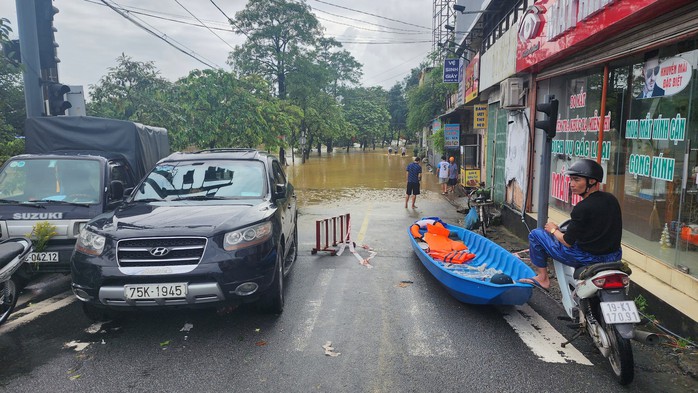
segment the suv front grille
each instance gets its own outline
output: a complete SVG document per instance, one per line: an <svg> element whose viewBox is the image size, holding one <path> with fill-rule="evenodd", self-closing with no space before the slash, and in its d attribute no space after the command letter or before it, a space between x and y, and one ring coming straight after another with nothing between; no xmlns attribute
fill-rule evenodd
<svg viewBox="0 0 698 393"><path fill-rule="evenodd" d="M120 267L176 266L185 265L195 265L199 263L203 255L207 240L206 238L194 237L164 237L160 238L143 238L122 240L117 243L117 260Z"/></svg>

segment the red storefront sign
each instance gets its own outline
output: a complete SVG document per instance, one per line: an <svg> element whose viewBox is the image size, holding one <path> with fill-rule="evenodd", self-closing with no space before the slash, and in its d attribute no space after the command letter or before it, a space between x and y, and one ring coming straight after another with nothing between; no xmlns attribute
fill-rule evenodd
<svg viewBox="0 0 698 393"><path fill-rule="evenodd" d="M692 0L539 0L527 10L520 23L518 31L517 56L517 72L528 71L537 71L550 64L584 48L613 39L614 35L688 3Z"/></svg>
<svg viewBox="0 0 698 393"><path fill-rule="evenodd" d="M465 104L473 100L478 96L479 88L479 53L475 54L465 70L465 76L464 74L465 81L464 85L465 93Z"/></svg>

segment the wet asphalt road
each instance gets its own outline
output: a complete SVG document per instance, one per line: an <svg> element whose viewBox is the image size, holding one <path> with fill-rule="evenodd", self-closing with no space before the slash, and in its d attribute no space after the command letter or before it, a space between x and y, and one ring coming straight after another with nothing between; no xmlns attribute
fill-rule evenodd
<svg viewBox="0 0 698 393"><path fill-rule="evenodd" d="M280 317L262 314L250 305L221 316L207 309L131 314L119 321L94 326L82 313L78 301L58 300L67 304L17 327L12 321L0 329L0 390L10 392L163 392L186 391L211 392L529 392L625 392L675 392L698 391L695 380L678 373L670 359L658 358L636 344L637 378L628 390L615 384L607 364L584 337L573 344L594 366L571 363L548 363L537 357L502 316L508 310L460 303L448 295L421 264L409 246L406 229L415 219L436 215L449 222L462 222L463 216L438 193L429 191L417 199L418 210L405 209L402 189L386 189L303 207L299 219L300 255L286 286L286 309ZM352 216L352 239L373 248L378 254L370 261L372 268L361 265L351 253L331 257L326 251L313 256L315 220L348 213ZM24 317L69 288L66 277L54 276L30 287L23 301L30 305L14 317ZM555 300L535 290L529 305L567 337L573 332L555 318L562 312ZM496 235L513 248L520 246L499 227ZM70 341L88 345L83 348L68 348ZM322 348L330 341L331 349Z"/></svg>

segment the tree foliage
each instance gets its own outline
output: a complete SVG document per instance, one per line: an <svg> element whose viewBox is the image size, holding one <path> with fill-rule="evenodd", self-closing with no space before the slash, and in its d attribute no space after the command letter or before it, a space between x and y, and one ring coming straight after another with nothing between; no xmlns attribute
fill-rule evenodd
<svg viewBox="0 0 698 393"><path fill-rule="evenodd" d="M443 83L442 79L443 67L435 67L428 72L425 76L424 81L421 85L414 86L407 91L407 106L408 110L407 119L407 125L409 130L418 131L429 124L436 116L444 110L446 97L456 91L457 87L451 84Z"/></svg>
<svg viewBox="0 0 698 393"><path fill-rule="evenodd" d="M159 71L152 62L143 62L135 61L130 57L123 54L116 59L118 65L108 68L109 72L95 85L91 85L92 91L91 95L92 101L88 108L90 114L95 116L140 122L146 124L159 124L163 122L170 122L172 118L178 116L179 110L168 99L173 84L161 77Z"/></svg>
<svg viewBox="0 0 698 393"><path fill-rule="evenodd" d="M319 22L311 12L309 6L304 3L291 0L249 0L244 10L237 12L235 20L231 22L236 32L244 35L248 38L243 45L237 46L234 51L230 54L228 62L237 71L243 74L256 74L261 75L271 83L277 85L278 98L285 99L287 94L286 78L293 69L296 58L306 53L310 50L321 35Z"/></svg>
<svg viewBox="0 0 698 393"><path fill-rule="evenodd" d="M343 92L343 104L347 121L354 125L357 130L356 138L364 148L370 145L375 146L387 132L390 119L390 115L387 108L387 94L381 87L366 88L362 88L345 89Z"/></svg>
<svg viewBox="0 0 698 393"><path fill-rule="evenodd" d="M6 143L14 141L15 136L22 135L23 123L26 116L21 68L2 53L0 53L0 143ZM3 46L9 42L9 35L12 31L8 19L0 18L0 45ZM11 152L15 150L17 144L22 149L18 152L23 152L23 145L20 141L2 148ZM1 154L7 153L3 151Z"/></svg>

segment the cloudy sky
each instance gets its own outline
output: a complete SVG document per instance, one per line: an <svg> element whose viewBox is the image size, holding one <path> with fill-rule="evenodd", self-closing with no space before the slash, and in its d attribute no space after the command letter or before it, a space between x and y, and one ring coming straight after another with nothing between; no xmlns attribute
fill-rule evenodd
<svg viewBox="0 0 698 393"><path fill-rule="evenodd" d="M163 40L147 32L108 7L100 0L54 0L54 6L59 9L54 22L57 32L60 81L66 84L89 86L97 83L116 63L115 59L123 53L137 61L153 61L164 77L173 81L188 74L189 70L209 68L206 64L229 69L226 60L233 47L244 42L244 37L231 32L225 15L234 18L236 13L244 8L247 0L105 0L116 7L130 10L129 15L161 37L166 37L183 51L177 50ZM305 0L325 29L325 35L337 39L363 66L362 84L366 86L380 85L388 89L403 78L427 56L431 48L432 0ZM16 0L0 0L0 16L9 19L13 30L12 39L17 37ZM181 52L189 52L201 61Z"/></svg>

